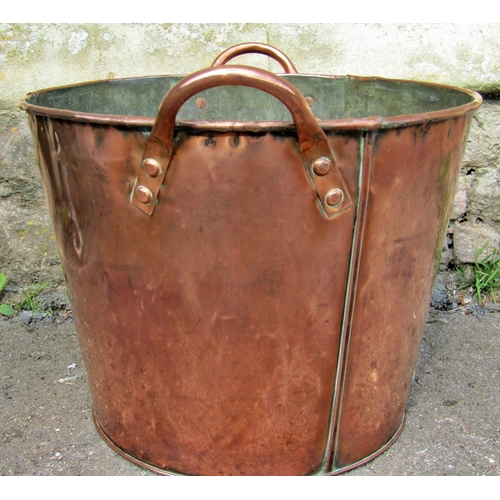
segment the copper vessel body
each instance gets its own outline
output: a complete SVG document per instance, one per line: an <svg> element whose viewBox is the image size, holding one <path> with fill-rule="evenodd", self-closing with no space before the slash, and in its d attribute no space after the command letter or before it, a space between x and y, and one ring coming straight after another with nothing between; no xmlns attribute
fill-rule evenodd
<svg viewBox="0 0 500 500"><path fill-rule="evenodd" d="M389 117L316 119L317 95L308 100L287 80L259 69L224 65L232 57L246 51L261 52L280 60L280 53L251 44L223 54L211 68L185 78L164 98L156 118L67 111L32 98L22 104L28 113L89 381L97 428L106 441L125 457L160 473L218 475L275 475L336 474L359 465L387 449L401 430L436 270L473 111L481 104L477 94L449 88L451 93L465 94L462 105ZM212 102L206 88L247 86L272 95L288 109L291 120L207 120L202 117ZM201 119L177 116L187 101ZM297 71L283 55L282 64L289 76ZM350 83L361 88L369 80L351 77Z"/></svg>

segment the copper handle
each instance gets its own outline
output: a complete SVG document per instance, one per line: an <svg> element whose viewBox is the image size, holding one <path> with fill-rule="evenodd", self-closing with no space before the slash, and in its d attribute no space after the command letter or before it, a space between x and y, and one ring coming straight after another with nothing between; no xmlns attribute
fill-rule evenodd
<svg viewBox="0 0 500 500"><path fill-rule="evenodd" d="M295 87L281 77L260 69L241 66L223 66L199 71L185 78L172 88L162 101L152 130L144 151L140 169L131 196L131 202L150 216L153 212L159 191L166 174L174 148L175 118L182 105L192 96L204 90L218 86L237 85L252 87L269 93L281 101L291 113L297 133L299 146L309 175L317 191L320 204L327 218L348 208L352 205L349 194L335 162L325 134L318 124L305 99ZM342 193L337 204L332 205L330 201L332 189ZM329 169L321 168L325 163L330 165Z"/></svg>
<svg viewBox="0 0 500 500"><path fill-rule="evenodd" d="M280 64L286 73L298 74L298 72L291 60L281 51L269 45L261 43L243 43L229 48L222 52L214 61L210 67L216 67L224 65L230 60L240 55L251 53L256 53L269 56Z"/></svg>

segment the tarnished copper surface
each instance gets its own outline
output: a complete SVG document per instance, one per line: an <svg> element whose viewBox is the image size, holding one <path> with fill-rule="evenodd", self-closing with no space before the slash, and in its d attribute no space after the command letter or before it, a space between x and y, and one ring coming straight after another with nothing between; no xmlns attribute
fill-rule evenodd
<svg viewBox="0 0 500 500"><path fill-rule="evenodd" d="M163 100L156 120L127 114L119 115L42 106L43 92L32 94L21 106L27 110L87 371L97 428L106 441L125 457L159 473L220 475L338 474L373 458L387 448L402 431L404 415L435 273L473 111L481 104L479 95L437 85L437 95L464 94L455 106L436 109L435 99L417 113L352 118L365 104L360 101L346 107L345 116L329 118L323 97L314 95L314 109L324 117L318 123L301 93L292 83L262 70L222 65L244 48L227 51L221 63L178 82ZM198 92L227 85L246 85L276 96L290 112L292 122L176 119L181 107L192 98L192 113L207 113L214 100L201 110L196 101ZM389 101L381 101L373 110L403 109L395 99L391 81L348 77L344 83L375 99L388 89ZM414 104L409 90L403 97L412 111L425 101ZM339 77L324 77L324 84L343 85ZM423 84L417 88L423 94L434 87Z"/></svg>
<svg viewBox="0 0 500 500"><path fill-rule="evenodd" d="M352 293L352 312L346 325L345 372L335 420L336 432L333 459L333 471L361 461L373 451L382 447L397 432L404 415L408 395L412 381L420 342L428 310L433 283L452 203L471 118L467 116L427 126L412 126L392 132L380 131L374 134L372 161L364 166L369 170L364 177L366 184L360 188L366 199L367 209L362 221L362 240L354 256L357 273Z"/></svg>

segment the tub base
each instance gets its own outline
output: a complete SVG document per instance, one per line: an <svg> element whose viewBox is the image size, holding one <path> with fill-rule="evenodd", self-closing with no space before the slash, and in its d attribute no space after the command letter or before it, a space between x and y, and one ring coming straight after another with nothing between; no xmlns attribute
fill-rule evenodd
<svg viewBox="0 0 500 500"><path fill-rule="evenodd" d="M110 447L121 456L135 464L140 466L157 474L167 476L188 476L188 474L184 474L156 467L140 460L132 456L122 449L110 439L101 427L95 416L94 410L93 408L92 415L94 424L100 436L106 443ZM323 468L311 475L320 476L333 476L342 474L364 465L376 458L388 449L400 436L404 428L406 421L406 411L398 429L388 442L375 452L363 459L351 465L327 472Z"/></svg>

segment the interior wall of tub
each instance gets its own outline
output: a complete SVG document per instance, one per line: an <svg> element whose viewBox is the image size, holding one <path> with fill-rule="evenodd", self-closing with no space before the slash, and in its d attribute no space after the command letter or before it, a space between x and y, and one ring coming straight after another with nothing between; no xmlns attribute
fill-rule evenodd
<svg viewBox="0 0 500 500"><path fill-rule="evenodd" d="M351 77L327 77L296 75L285 75L287 79L306 97L312 98L312 110L317 119L332 120L350 118L364 118L374 116L386 117L417 114L450 109L471 102L471 96L459 90L427 84L379 79L368 80ZM155 77L116 80L86 84L36 93L27 99L28 103L55 109L61 109L84 113L155 117L162 100L171 88L181 80L183 76ZM278 121L289 122L292 116L279 100L267 93L250 87L234 86L223 86L206 90L190 98L179 112L177 119L185 121ZM206 98L206 106L200 110L196 105L196 100L200 97Z"/></svg>

